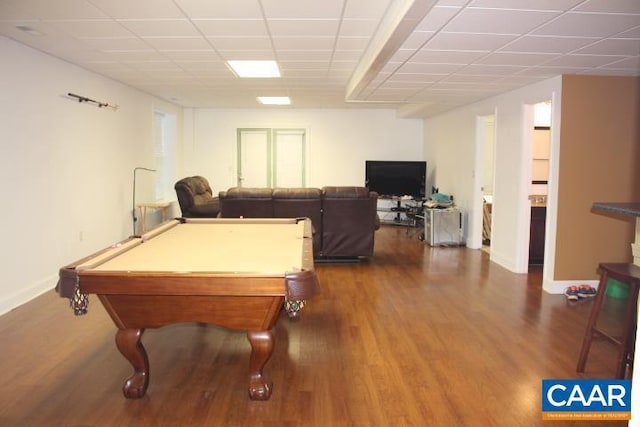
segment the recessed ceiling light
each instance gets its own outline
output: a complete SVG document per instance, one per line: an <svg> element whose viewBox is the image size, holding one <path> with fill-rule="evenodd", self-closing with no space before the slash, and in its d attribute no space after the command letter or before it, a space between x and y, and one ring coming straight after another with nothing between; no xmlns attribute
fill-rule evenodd
<svg viewBox="0 0 640 427"><path fill-rule="evenodd" d="M244 78L275 78L280 77L280 71L276 62L269 60L231 60L227 62L237 76Z"/></svg>
<svg viewBox="0 0 640 427"><path fill-rule="evenodd" d="M290 105L291 101L289 97L283 96L281 97L257 97L257 100L261 103L265 105Z"/></svg>

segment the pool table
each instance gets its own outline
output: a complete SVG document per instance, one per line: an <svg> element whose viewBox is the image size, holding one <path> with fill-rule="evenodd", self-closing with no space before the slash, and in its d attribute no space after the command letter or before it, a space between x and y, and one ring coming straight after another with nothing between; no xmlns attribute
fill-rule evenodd
<svg viewBox="0 0 640 427"><path fill-rule="evenodd" d="M310 219L211 219L181 218L169 221L142 235L132 237L60 269L60 279L56 288L60 295L69 299L76 314L87 313L88 294L96 294L117 327L116 347L132 365L134 372L125 382L122 390L127 398L140 398L145 395L149 381L149 361L141 340L144 330L182 322L211 323L236 330L246 330L251 349L249 368L249 397L255 400L269 400L273 385L262 372L273 351L275 343L273 328L283 307L292 318L296 316L306 300L314 296L320 289L314 267L312 245L312 228Z"/></svg>

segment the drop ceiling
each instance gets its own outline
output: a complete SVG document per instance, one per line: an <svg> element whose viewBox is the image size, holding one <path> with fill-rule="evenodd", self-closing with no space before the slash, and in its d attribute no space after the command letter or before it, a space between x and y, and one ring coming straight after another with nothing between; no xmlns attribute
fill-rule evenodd
<svg viewBox="0 0 640 427"><path fill-rule="evenodd" d="M0 0L0 34L26 45L184 107L221 108L258 108L257 96L290 96L293 108L394 108L404 117L429 116L562 74L640 76L640 0L208 0ZM277 60L283 77L278 79L240 79L227 67L226 60Z"/></svg>

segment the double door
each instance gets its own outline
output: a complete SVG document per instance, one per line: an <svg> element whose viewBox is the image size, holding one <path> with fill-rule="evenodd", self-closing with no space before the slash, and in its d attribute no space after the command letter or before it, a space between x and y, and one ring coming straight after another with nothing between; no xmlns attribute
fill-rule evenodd
<svg viewBox="0 0 640 427"><path fill-rule="evenodd" d="M237 130L237 153L238 165L237 186L242 187L306 187L306 129L241 128Z"/></svg>

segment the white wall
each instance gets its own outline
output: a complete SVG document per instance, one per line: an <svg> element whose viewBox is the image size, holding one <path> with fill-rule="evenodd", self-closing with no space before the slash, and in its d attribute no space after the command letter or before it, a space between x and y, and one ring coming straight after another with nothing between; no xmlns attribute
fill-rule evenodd
<svg viewBox="0 0 640 427"><path fill-rule="evenodd" d="M133 169L137 166L153 166L152 133L152 113L154 105L177 115L181 120L182 110L145 94L0 36L0 94L0 181L5 215L0 225L4 243L1 249L0 314L9 310L43 292L54 288L60 267L132 234L132 189ZM117 111L71 100L66 96L68 92L119 105ZM141 179L137 191L140 197L150 197L153 190L151 179Z"/></svg>
<svg viewBox="0 0 640 427"><path fill-rule="evenodd" d="M307 110L277 109L233 110L197 109L185 111L185 153L186 175L202 175L208 178L214 193L236 185L236 129L257 127L276 128L306 128L309 145L307 187L319 187L333 185L365 185L365 160L423 160L422 120L397 118L394 110L366 110L356 109L332 110L312 109Z"/></svg>
<svg viewBox="0 0 640 427"><path fill-rule="evenodd" d="M559 101L562 77L557 77L433 117L425 120L425 157L433 172L431 185L438 186L441 192L453 194L457 203L465 213L467 229L466 234L468 247L480 248L482 221L480 190L482 183L482 161L477 162L476 153L478 149L477 118L495 113L495 170L493 198L493 223L491 249L491 259L514 272L526 272L528 255L529 185L524 177L530 169L533 126L533 104L554 98ZM559 112L552 124L552 146L558 147ZM552 205L548 210L547 230L552 233L555 222L555 213ZM554 250L553 245L547 245L547 254ZM550 187L557 184L550 175ZM550 189L549 204L553 202Z"/></svg>

